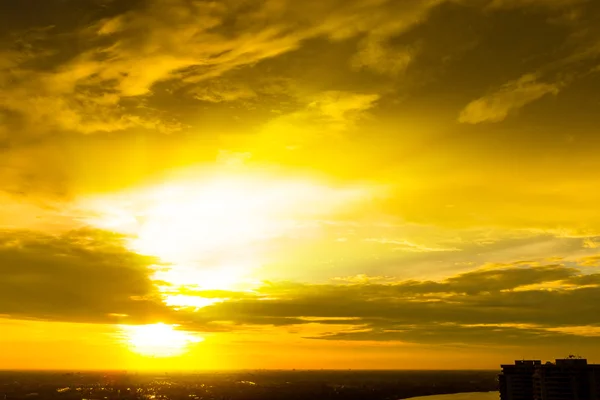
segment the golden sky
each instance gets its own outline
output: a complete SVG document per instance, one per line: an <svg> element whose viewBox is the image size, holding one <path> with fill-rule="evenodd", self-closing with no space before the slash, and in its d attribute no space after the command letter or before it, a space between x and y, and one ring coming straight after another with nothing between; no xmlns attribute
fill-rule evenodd
<svg viewBox="0 0 600 400"><path fill-rule="evenodd" d="M574 353L600 360L600 2L586 0L21 0L0 2L0 347L1 369L140 369L307 368L494 368L517 357L549 359Z"/></svg>

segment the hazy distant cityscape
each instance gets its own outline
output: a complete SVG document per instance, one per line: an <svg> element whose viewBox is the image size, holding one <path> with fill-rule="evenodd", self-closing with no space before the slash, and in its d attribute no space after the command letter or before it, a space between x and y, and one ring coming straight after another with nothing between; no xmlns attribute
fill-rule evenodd
<svg viewBox="0 0 600 400"><path fill-rule="evenodd" d="M539 360L518 360L511 364L503 364L500 371L432 371L306 370L267 370L223 372L174 373L170 372L142 373L127 371L95 372L33 371L0 371L0 400L34 400L51 399L74 400L263 400L306 399L371 400L395 400L425 396L430 400L598 400L600 396L600 364L592 364L582 357L570 356L543 363Z"/></svg>
<svg viewBox="0 0 600 400"><path fill-rule="evenodd" d="M37 372L7 372L0 372L0 400L24 400L58 399L71 400L154 399L177 400L278 400L289 399L390 400L421 396L467 392L488 392L497 390L497 371L258 371L181 374L164 373L158 374L142 374L127 372L95 373Z"/></svg>

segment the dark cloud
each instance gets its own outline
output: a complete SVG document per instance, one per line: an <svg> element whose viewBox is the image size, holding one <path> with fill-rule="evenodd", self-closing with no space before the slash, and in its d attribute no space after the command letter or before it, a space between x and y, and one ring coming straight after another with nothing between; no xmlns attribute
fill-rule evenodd
<svg viewBox="0 0 600 400"><path fill-rule="evenodd" d="M120 320L131 322L151 321L167 311L161 302L150 279L150 265L157 263L155 259L130 252L123 245L123 237L102 231L83 230L55 236L25 231L3 231L0 236L0 313L17 318L36 318L62 321L115 323L115 314L128 315Z"/></svg>
<svg viewBox="0 0 600 400"><path fill-rule="evenodd" d="M568 343L581 336L593 343L600 305L600 281L597 274L584 275L579 270L558 265L531 266L526 262L468 272L440 281L408 281L386 284L335 284L269 283L252 292L196 291L192 288L173 289L172 293L220 299L221 303L196 310L186 308L174 310L164 306L155 285L161 282L151 282L149 268L157 260L130 252L125 247L121 236L101 231L80 230L54 236L24 231L4 231L0 237L0 313L16 318L33 318L59 321L113 323L148 323L160 320L182 324L183 328L201 331L233 331L259 325L278 327L314 324L348 327L316 338L335 340L369 340L451 344L480 343L502 343L512 339L525 343L533 343L535 337L550 343ZM593 334L577 332L582 326L591 329ZM527 285L543 285L538 290Z"/></svg>
<svg viewBox="0 0 600 400"><path fill-rule="evenodd" d="M554 281L558 281L567 279L576 274L578 270L574 268L568 268L558 265L553 265L537 267L530 267L526 265L520 268L495 269L475 271L463 274L450 278L441 284L437 291L440 292L448 292L472 294L476 294L486 292L496 292L504 290L514 289L522 286Z"/></svg>
<svg viewBox="0 0 600 400"><path fill-rule="evenodd" d="M595 328L600 307L600 288L596 275L582 275L578 270L557 265L535 267L514 266L510 268L472 271L440 282L420 282L410 281L391 284L312 285L292 283L266 285L252 297L227 301L200 310L185 317L189 326L199 322L209 325L218 321L228 321L234 325L295 325L325 320L328 324L351 325L346 331L326 335L322 338L345 340L397 340L418 342L423 335L423 341L441 343L502 343L511 338L532 343L535 337L560 343L563 339L574 342L578 333L569 329L580 327ZM524 286L546 283L547 289L533 289ZM587 340L593 341L594 334L583 334ZM592 285L588 287L573 287L573 284Z"/></svg>
<svg viewBox="0 0 600 400"><path fill-rule="evenodd" d="M434 324L427 326L389 326L384 329L378 328L365 331L350 331L321 336L316 339L333 340L370 341L398 341L425 344L440 344L458 346L488 345L508 347L561 345L562 346L578 346L582 345L593 346L600 344L600 337L584 337L576 335L550 331L533 327L514 327L498 325L494 326L477 325L465 326L454 324Z"/></svg>

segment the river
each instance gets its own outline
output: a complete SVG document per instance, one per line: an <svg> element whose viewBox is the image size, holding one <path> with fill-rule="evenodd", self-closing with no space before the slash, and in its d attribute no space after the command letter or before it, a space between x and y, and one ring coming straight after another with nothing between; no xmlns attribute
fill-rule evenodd
<svg viewBox="0 0 600 400"><path fill-rule="evenodd" d="M417 397L410 398L410 400L499 400L499 392L476 392L474 393L463 393L440 395L436 395Z"/></svg>

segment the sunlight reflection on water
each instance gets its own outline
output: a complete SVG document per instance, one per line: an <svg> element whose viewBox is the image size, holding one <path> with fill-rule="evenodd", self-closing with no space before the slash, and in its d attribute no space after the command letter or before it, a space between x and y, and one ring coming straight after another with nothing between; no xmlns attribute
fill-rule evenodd
<svg viewBox="0 0 600 400"><path fill-rule="evenodd" d="M476 392L474 393L464 393L441 395L434 395L430 396L414 397L409 400L499 400L499 392Z"/></svg>

